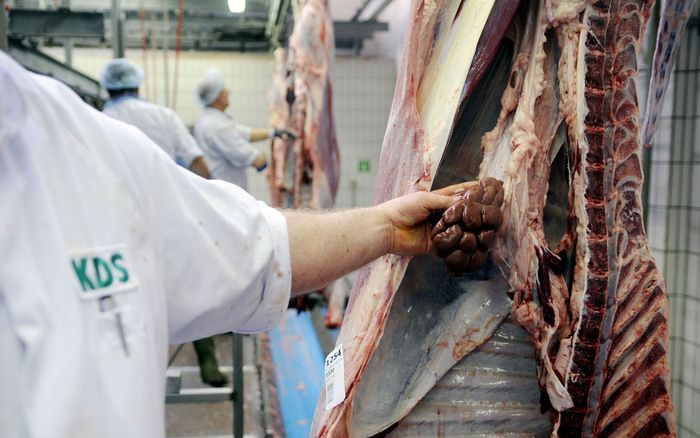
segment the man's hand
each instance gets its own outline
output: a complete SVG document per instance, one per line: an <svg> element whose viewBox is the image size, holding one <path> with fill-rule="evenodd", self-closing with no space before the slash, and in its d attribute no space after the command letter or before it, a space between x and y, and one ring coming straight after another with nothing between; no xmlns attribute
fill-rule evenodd
<svg viewBox="0 0 700 438"><path fill-rule="evenodd" d="M262 152L258 154L258 155L251 165L259 172L263 171L267 166L267 162L266 155L264 152Z"/></svg>
<svg viewBox="0 0 700 438"><path fill-rule="evenodd" d="M289 139L294 140L297 138L295 134L285 129L274 129L273 131L273 135L274 137L278 137L284 139Z"/></svg>
<svg viewBox="0 0 700 438"><path fill-rule="evenodd" d="M432 192L415 192L386 202L378 206L386 220L388 225L390 247L387 251L399 255L411 255L426 254L431 250L432 244L430 237L432 225L427 221L432 212L446 209L455 202L454 195L458 195L479 182L468 182L451 186Z"/></svg>

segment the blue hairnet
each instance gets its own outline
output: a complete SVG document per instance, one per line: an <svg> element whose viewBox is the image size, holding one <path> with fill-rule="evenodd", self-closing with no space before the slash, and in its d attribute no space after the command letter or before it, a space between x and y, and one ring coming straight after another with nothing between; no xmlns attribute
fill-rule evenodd
<svg viewBox="0 0 700 438"><path fill-rule="evenodd" d="M199 101L203 106L207 106L215 101L224 88L224 81L223 77L218 70L212 69L207 71L197 85L197 97Z"/></svg>
<svg viewBox="0 0 700 438"><path fill-rule="evenodd" d="M142 69L131 61L125 58L116 58L106 64L101 73L100 82L107 90L118 90L138 88L141 86L144 77Z"/></svg>

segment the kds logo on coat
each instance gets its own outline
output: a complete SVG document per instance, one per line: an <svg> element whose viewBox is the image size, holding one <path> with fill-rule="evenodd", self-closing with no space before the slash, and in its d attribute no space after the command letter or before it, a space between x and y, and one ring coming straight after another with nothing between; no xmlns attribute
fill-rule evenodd
<svg viewBox="0 0 700 438"><path fill-rule="evenodd" d="M92 299L130 290L135 289L138 284L127 258L124 245L96 248L71 254L71 266L76 282L76 287L81 297L85 299Z"/></svg>

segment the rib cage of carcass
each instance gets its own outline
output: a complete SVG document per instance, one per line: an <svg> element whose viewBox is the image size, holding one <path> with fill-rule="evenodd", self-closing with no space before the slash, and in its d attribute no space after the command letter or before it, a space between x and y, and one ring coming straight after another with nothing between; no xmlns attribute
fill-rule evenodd
<svg viewBox="0 0 700 438"><path fill-rule="evenodd" d="M653 2L644 0L582 1L481 1L415 0L381 156L376 198L377 203L416 190L435 189L473 178L496 177L505 183L504 220L487 266L462 278L449 277L436 255L411 258L387 255L359 272L338 341L345 354L345 402L327 411L323 392L314 418L313 435L326 437L524 436L675 436L668 362L668 308L665 285L650 252L642 224L640 119L637 84L640 44ZM673 56L691 1L664 2L650 95L662 96Z"/></svg>

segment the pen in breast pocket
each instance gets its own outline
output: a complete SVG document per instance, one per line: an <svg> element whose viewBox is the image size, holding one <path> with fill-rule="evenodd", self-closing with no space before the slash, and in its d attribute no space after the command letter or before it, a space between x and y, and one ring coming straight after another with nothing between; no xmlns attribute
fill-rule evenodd
<svg viewBox="0 0 700 438"><path fill-rule="evenodd" d="M116 306L113 297L110 295L100 298L99 302L100 312L112 312L115 318L115 321L122 346L127 357L129 356L129 352L121 313L119 310L115 310Z"/></svg>

